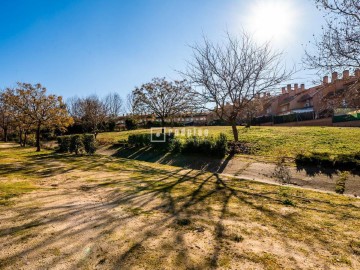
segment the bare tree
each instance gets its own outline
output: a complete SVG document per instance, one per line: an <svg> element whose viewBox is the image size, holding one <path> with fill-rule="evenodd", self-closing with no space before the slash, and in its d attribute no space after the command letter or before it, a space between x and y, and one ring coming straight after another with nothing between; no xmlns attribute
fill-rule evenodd
<svg viewBox="0 0 360 270"><path fill-rule="evenodd" d="M209 104L215 104L215 109L213 110L218 117L232 126L234 140L238 141L237 119L239 115L244 114L250 103L261 93L275 90L280 84L289 79L293 73L292 70L288 72L284 64L282 64L282 52L273 51L269 42L257 45L249 34L242 32L240 38L233 37L228 34L225 42L220 44L214 44L204 37L204 44L192 46L193 52L193 58L188 63L186 71L181 73L193 84L201 89L195 93L198 99L198 104L204 104L205 109Z"/></svg>
<svg viewBox="0 0 360 270"><path fill-rule="evenodd" d="M123 101L119 94L117 93L110 93L105 97L104 102L107 114L109 118L113 119L119 116L123 108Z"/></svg>
<svg viewBox="0 0 360 270"><path fill-rule="evenodd" d="M126 112L130 114L135 114L136 112L136 101L133 91L129 93L126 97Z"/></svg>
<svg viewBox="0 0 360 270"><path fill-rule="evenodd" d="M322 72L325 71L333 71L337 69L352 68L356 69L360 67L360 0L314 0L318 9L325 12L326 24L323 28L323 32L319 39L315 38L312 48L305 49L304 64L309 68L316 69Z"/></svg>
<svg viewBox="0 0 360 270"><path fill-rule="evenodd" d="M98 135L99 129L105 122L107 118L106 107L104 103L100 100L98 96L93 95L88 97L78 100L79 105L79 114L80 120L83 126L87 129L94 133L95 137Z"/></svg>
<svg viewBox="0 0 360 270"><path fill-rule="evenodd" d="M68 98L66 102L66 106L68 111L71 116L75 121L79 121L82 116L81 102L81 98L74 96L75 97Z"/></svg>
<svg viewBox="0 0 360 270"><path fill-rule="evenodd" d="M178 114L189 112L194 107L194 103L191 86L185 81L178 81L170 82L162 78L154 78L151 82L144 84L140 87L135 89L133 92L135 99L135 104L141 111L155 114L161 121L161 125L164 126L166 119L171 118Z"/></svg>

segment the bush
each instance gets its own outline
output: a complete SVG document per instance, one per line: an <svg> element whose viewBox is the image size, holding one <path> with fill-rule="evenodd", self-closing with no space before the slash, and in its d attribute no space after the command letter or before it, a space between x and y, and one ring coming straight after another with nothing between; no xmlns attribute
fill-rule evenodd
<svg viewBox="0 0 360 270"><path fill-rule="evenodd" d="M74 151L76 155L80 154L84 152L84 146L82 138L82 136L77 134L76 135L72 135L71 138L70 149L70 153L74 153Z"/></svg>
<svg viewBox="0 0 360 270"><path fill-rule="evenodd" d="M96 151L96 143L95 136L92 134L85 134L83 135L77 134L73 135L58 136L57 139L58 144L59 148L58 151L64 153L75 153L76 155L81 154L85 152L88 154L94 154Z"/></svg>
<svg viewBox="0 0 360 270"><path fill-rule="evenodd" d="M174 133L166 134L159 134L162 136L166 136L164 143L159 141L164 137L153 137L153 141L150 134L133 134L129 135L128 140L128 144L131 146L140 147L151 146L154 150L169 151L173 153L196 154L200 154L213 156L220 157L224 157L228 150L228 144L227 139L225 134L221 134L215 138L211 137L207 138L197 136L187 137L184 143L178 138L174 138Z"/></svg>
<svg viewBox="0 0 360 270"><path fill-rule="evenodd" d="M57 151L64 153L70 152L71 136L69 135L65 135L67 136L58 136L57 139L58 144L59 148L59 150Z"/></svg>
<svg viewBox="0 0 360 270"><path fill-rule="evenodd" d="M125 126L127 130L133 130L137 129L137 124L135 120L131 118L129 118L125 120Z"/></svg>
<svg viewBox="0 0 360 270"><path fill-rule="evenodd" d="M351 170L360 171L360 153L347 154L343 154L332 157L327 153L318 153L314 152L307 154L298 154L295 159L296 165L309 166L316 166L326 168L338 169L342 170L346 169L347 170Z"/></svg>
<svg viewBox="0 0 360 270"><path fill-rule="evenodd" d="M174 138L174 133L169 133L171 134L164 133L166 134L160 134L161 137L154 137L157 135L153 134L132 134L128 136L128 144L132 146L139 147L151 146L153 149L162 150L169 150L169 148ZM163 136L165 136L165 142L161 142L163 141Z"/></svg>
<svg viewBox="0 0 360 270"><path fill-rule="evenodd" d="M150 134L132 134L128 136L128 143L133 146L138 147L142 147L151 145L150 144Z"/></svg>
<svg viewBox="0 0 360 270"><path fill-rule="evenodd" d="M92 134L84 134L83 137L83 142L84 148L86 153L90 154L94 154L96 150L96 143L95 136Z"/></svg>
<svg viewBox="0 0 360 270"><path fill-rule="evenodd" d="M285 164L285 159L284 157L280 157L277 162L277 164L274 170L273 175L276 179L278 181L283 184L287 184L291 182L291 174L290 170Z"/></svg>
<svg viewBox="0 0 360 270"><path fill-rule="evenodd" d="M215 144L213 150L212 150L214 154L220 157L224 157L226 154L228 150L228 144L226 135L224 133L220 133L216 140L215 139Z"/></svg>
<svg viewBox="0 0 360 270"><path fill-rule="evenodd" d="M200 137L198 136L194 136L187 138L183 146L182 147L182 151L183 153L192 154L199 154L210 155L220 157L224 157L227 152L228 148L228 145L226 135L221 133L219 136L214 139L213 137L205 138Z"/></svg>
<svg viewBox="0 0 360 270"><path fill-rule="evenodd" d="M346 182L347 181L349 176L349 172L345 171L346 172L342 172L339 174L339 178L336 181L335 192L339 194L343 194L345 192L345 188Z"/></svg>
<svg viewBox="0 0 360 270"><path fill-rule="evenodd" d="M174 138L169 144L169 151L173 153L179 153L183 150L182 149L183 146L181 140L177 138Z"/></svg>
<svg viewBox="0 0 360 270"><path fill-rule="evenodd" d="M36 138L34 134L28 134L26 138L26 144L29 146L36 146Z"/></svg>

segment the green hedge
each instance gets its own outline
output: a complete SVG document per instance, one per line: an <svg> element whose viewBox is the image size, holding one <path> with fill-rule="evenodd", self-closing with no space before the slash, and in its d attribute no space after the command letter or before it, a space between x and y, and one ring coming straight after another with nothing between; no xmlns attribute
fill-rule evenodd
<svg viewBox="0 0 360 270"><path fill-rule="evenodd" d="M333 123L344 122L355 121L360 120L360 113L356 112L355 113L351 113L342 115L333 116L332 121Z"/></svg>
<svg viewBox="0 0 360 270"><path fill-rule="evenodd" d="M132 134L128 136L128 144L131 146L140 147L151 146L155 149L168 150L171 143L174 138L174 134L172 133L168 134L164 133L164 134L160 133L158 138L155 134ZM164 138L165 135L165 140Z"/></svg>
<svg viewBox="0 0 360 270"><path fill-rule="evenodd" d="M199 154L210 155L218 157L224 157L228 150L228 144L226 135L222 133L216 137L204 137L194 136L186 138L184 142L178 138L175 138L173 133L170 134L161 134L160 133L160 137L155 137L155 134L133 134L129 135L128 139L128 143L130 146L141 147L150 146L154 149L168 151L175 153L194 154ZM166 136L165 142L159 142L164 139L161 136ZM151 140L151 136L153 136L153 140Z"/></svg>
<svg viewBox="0 0 360 270"><path fill-rule="evenodd" d="M61 152L65 153L66 152L70 152L71 137L70 135L67 135L63 136L58 136L57 139L58 144L59 148L58 151Z"/></svg>
<svg viewBox="0 0 360 270"><path fill-rule="evenodd" d="M217 137L203 137L195 136L187 138L183 144L181 148L181 153L192 154L197 154L210 155L220 157L224 157L228 150L228 146L227 139L226 135L222 133Z"/></svg>
<svg viewBox="0 0 360 270"><path fill-rule="evenodd" d="M353 170L360 171L360 153L347 154L343 154L334 156L331 156L327 153L318 153L314 152L307 154L298 154L295 159L296 165L316 166L326 168L338 169L343 170Z"/></svg>
<svg viewBox="0 0 360 270"><path fill-rule="evenodd" d="M64 153L75 153L76 155L85 153L90 154L94 154L96 151L96 143L95 136L92 134L74 134L76 135L72 135L58 136L57 139L59 148L58 151Z"/></svg>

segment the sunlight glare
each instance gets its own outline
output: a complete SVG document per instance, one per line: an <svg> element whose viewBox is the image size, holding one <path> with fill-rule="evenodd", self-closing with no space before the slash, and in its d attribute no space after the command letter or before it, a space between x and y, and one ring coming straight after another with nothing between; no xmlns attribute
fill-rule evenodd
<svg viewBox="0 0 360 270"><path fill-rule="evenodd" d="M293 34L294 28L298 15L294 6L291 0L259 0L251 2L246 20L246 27L254 36L257 40L262 42L271 40L277 43L281 41L289 41Z"/></svg>

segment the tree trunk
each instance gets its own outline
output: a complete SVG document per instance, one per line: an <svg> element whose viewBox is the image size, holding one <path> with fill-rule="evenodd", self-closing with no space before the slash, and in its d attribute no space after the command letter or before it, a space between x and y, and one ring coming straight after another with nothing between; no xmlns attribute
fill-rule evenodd
<svg viewBox="0 0 360 270"><path fill-rule="evenodd" d="M232 130L234 138L234 141L237 142L238 142L238 132L237 127L235 123L232 123L231 127L232 125Z"/></svg>
<svg viewBox="0 0 360 270"><path fill-rule="evenodd" d="M36 151L39 152L40 152L41 148L40 147L40 123L38 123L36 131L36 149L37 147Z"/></svg>
<svg viewBox="0 0 360 270"><path fill-rule="evenodd" d="M8 129L6 126L4 129L3 127L4 135L4 142L7 142L8 140Z"/></svg>
<svg viewBox="0 0 360 270"><path fill-rule="evenodd" d="M19 132L19 143L21 147L23 146L22 133L23 133L21 129Z"/></svg>
<svg viewBox="0 0 360 270"><path fill-rule="evenodd" d="M23 147L26 147L27 139L27 132L24 133Z"/></svg>
<svg viewBox="0 0 360 270"><path fill-rule="evenodd" d="M165 121L162 117L161 122L162 130L162 134L166 133L165 132L165 127L164 129L165 123Z"/></svg>

